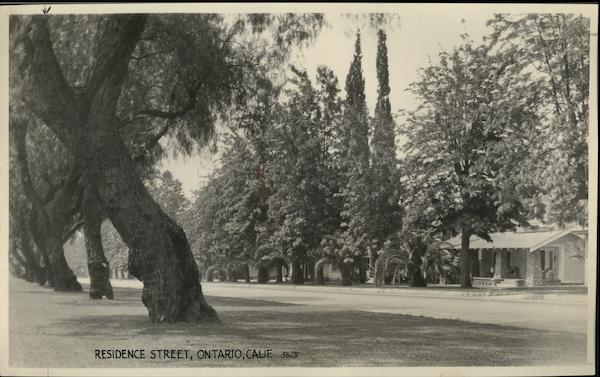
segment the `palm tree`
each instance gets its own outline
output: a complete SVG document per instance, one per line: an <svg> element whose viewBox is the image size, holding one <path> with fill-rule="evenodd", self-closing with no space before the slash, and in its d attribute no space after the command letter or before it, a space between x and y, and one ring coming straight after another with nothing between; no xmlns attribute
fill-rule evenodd
<svg viewBox="0 0 600 377"><path fill-rule="evenodd" d="M243 273L244 277L246 283L250 283L250 277L249 268L250 260L243 258L235 257L228 261L225 265L226 276L226 280L233 282L237 281L236 274Z"/></svg>
<svg viewBox="0 0 600 377"><path fill-rule="evenodd" d="M227 273L222 261L218 261L207 268L205 272L207 282L212 282L213 280L213 275L216 271L219 275L219 280L223 281L224 276L226 281L227 279Z"/></svg>
<svg viewBox="0 0 600 377"><path fill-rule="evenodd" d="M452 257L452 245L437 238L430 232L409 230L403 232L394 234L387 239L383 247L378 253L378 257L375 264L375 282L377 286L381 286L385 275L393 272L394 276L405 267L410 286L415 287L423 287L427 285L426 273L433 272L439 275L443 274L445 265Z"/></svg>
<svg viewBox="0 0 600 377"><path fill-rule="evenodd" d="M327 235L322 240L320 249L321 258L316 262L315 267L317 278L317 282L324 285L323 267L327 262L334 265L340 270L342 277L342 286L350 286L352 283L352 272L362 258L361 253L352 253L351 249L347 246L348 243L344 241L339 233L337 233L333 236Z"/></svg>
<svg viewBox="0 0 600 377"><path fill-rule="evenodd" d="M285 267L286 273L289 273L288 261L284 253L281 248L271 242L268 232L258 234L256 242L256 248L254 258L254 264L258 271L257 283L267 283L269 279L269 271L274 268L276 269L276 283L283 283L283 270Z"/></svg>

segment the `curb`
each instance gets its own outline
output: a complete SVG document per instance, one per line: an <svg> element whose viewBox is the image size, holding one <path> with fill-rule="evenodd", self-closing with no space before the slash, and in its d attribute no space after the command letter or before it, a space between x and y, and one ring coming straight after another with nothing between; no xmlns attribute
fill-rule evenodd
<svg viewBox="0 0 600 377"><path fill-rule="evenodd" d="M402 288L381 288L326 286L261 284L251 283L240 283L202 282L204 287L208 287L212 286L219 287L271 289L276 290L291 290L311 292L330 292L349 293L365 295L380 295L403 296L449 298L464 298L475 299L480 297L484 297L488 300L509 301L519 302L528 301L535 301L547 303L584 305L587 304L588 299L587 295L578 294L534 293L529 293L525 291L483 290L480 289L466 292L450 290L446 291L423 288L414 288L410 289ZM141 289L143 284L136 280L110 279L114 287ZM89 278L79 278L80 283L89 284Z"/></svg>
<svg viewBox="0 0 600 377"><path fill-rule="evenodd" d="M492 290L468 292L454 291L441 291L422 289L381 288L345 287L304 286L300 285L281 285L234 283L203 282L204 287L212 285L222 287L251 288L288 290L331 292L366 294L380 294L404 296L437 297L465 297L474 298L479 297L500 298L506 300L539 300L554 301L558 303L566 302L587 304L587 295L565 294L564 295L551 293L546 294L538 293L530 293L519 291L512 291Z"/></svg>

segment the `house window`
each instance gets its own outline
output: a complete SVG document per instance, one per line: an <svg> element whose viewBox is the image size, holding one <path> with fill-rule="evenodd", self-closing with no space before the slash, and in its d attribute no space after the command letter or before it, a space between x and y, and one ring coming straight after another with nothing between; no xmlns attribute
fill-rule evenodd
<svg viewBox="0 0 600 377"><path fill-rule="evenodd" d="M552 270L553 268L554 255L553 251L549 251L548 254L549 269Z"/></svg>
<svg viewBox="0 0 600 377"><path fill-rule="evenodd" d="M331 270L332 272L336 272L338 269L336 264L334 263L332 263L331 266Z"/></svg>
<svg viewBox="0 0 600 377"><path fill-rule="evenodd" d="M507 266L510 267L511 265L511 252L507 252Z"/></svg>

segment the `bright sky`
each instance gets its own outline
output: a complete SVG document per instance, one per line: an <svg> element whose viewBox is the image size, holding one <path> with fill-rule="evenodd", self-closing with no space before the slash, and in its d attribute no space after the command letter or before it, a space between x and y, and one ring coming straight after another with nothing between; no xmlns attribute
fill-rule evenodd
<svg viewBox="0 0 600 377"><path fill-rule="evenodd" d="M391 91L390 100L394 112L400 109L413 110L417 104L413 95L405 90L418 78L418 69L427 65L429 58L436 62L437 54L443 49L450 49L460 44L460 35L467 32L475 42L481 41L482 36L489 32L484 23L492 17L492 13L480 10L469 10L463 7L454 10L445 8L443 12L432 12L430 8L426 10L413 9L402 13L399 27L387 32L387 42ZM326 18L329 25L319 36L315 42L292 60L294 64L306 68L313 79L318 65L327 65L336 73L342 90L352 58L356 27L356 23L337 14L328 14ZM185 193L189 195L206 181L206 177L214 168L218 155L209 156L205 155L182 159L170 159L163 162L162 167L169 170L182 182ZM375 105L377 92L377 84L375 63L377 46L377 33L363 28L361 38L363 53L362 63L365 80L367 104L371 115Z"/></svg>

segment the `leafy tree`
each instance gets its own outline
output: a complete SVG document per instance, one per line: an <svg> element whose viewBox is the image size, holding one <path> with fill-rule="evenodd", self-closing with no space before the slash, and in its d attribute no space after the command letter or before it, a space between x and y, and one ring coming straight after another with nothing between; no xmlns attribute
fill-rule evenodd
<svg viewBox="0 0 600 377"><path fill-rule="evenodd" d="M184 216L189 209L190 203L188 199L184 195L181 182L174 177L170 171L166 170L146 179L146 184L150 193L156 202L159 203L164 212L179 223L183 224Z"/></svg>
<svg viewBox="0 0 600 377"><path fill-rule="evenodd" d="M153 322L216 320L216 313L203 299L196 266L183 230L160 209L144 186L134 163L138 158L126 145L128 131L144 123L158 130L150 139L136 143L143 152L153 149L161 138L169 133L180 150L189 153L194 145L203 145L211 139L214 115L231 105L242 105L247 94L244 89L253 85L251 72L256 65L272 66L273 62L284 60L292 45L310 39L321 27L322 15L304 15L242 16L229 27L220 15L198 14L194 15L117 15L88 17L85 25L93 31L82 46L65 47L71 38L61 23L70 18L55 16L15 17L11 22L11 36L22 47L13 50L13 58L19 62L18 96L34 114L47 125L81 165L85 182L96 187L105 212L130 248L129 267L133 275L144 281L143 301ZM83 67L74 81L64 61L79 61L72 67ZM75 25L81 27L82 18L75 17ZM243 33L251 25L255 34ZM141 133L135 130L133 140Z"/></svg>
<svg viewBox="0 0 600 377"><path fill-rule="evenodd" d="M269 277L269 270L274 268L276 272L276 283L283 283L283 269L285 268L286 272L289 273L289 269L288 265L289 261L289 257L285 251L276 244L273 244L271 237L274 231L269 229L263 229L263 231L257 235L255 255L254 256L254 263L258 271L257 283L268 283Z"/></svg>
<svg viewBox="0 0 600 377"><path fill-rule="evenodd" d="M381 248L387 237L401 229L401 216L399 202L400 195L398 186L400 179L397 167L394 121L392 117L389 96L390 92L386 40L386 34L380 29L378 36L378 47L377 58L378 96L372 130L373 134L371 142L371 161L372 205L374 229L373 234L377 248ZM373 267L377 255L373 254L370 259Z"/></svg>
<svg viewBox="0 0 600 377"><path fill-rule="evenodd" d="M453 246L443 241L436 237L430 232L426 232L415 230L408 230L391 235L384 244L382 249L378 253L379 256L375 265L375 282L377 286L381 286L385 275L393 268L398 269L406 266L409 284L413 287L423 287L427 285L426 273L430 271L438 274L442 273L449 268L448 264L452 259Z"/></svg>
<svg viewBox="0 0 600 377"><path fill-rule="evenodd" d="M295 76L292 81L293 88L287 91L288 102L281 107L272 131L271 158L267 174L272 182L273 194L268 213L270 219L275 225L271 242L284 250L292 264L292 283L303 284L302 265L308 253L317 248L321 241L322 235L332 228L335 217L331 215L334 210L330 199L333 195L328 180L328 155L326 142L323 136L328 132L328 126L322 123L319 97L306 72L293 69Z"/></svg>
<svg viewBox="0 0 600 377"><path fill-rule="evenodd" d="M254 250L252 261L259 272L258 283L267 283L270 269L275 269L277 282L282 282L283 270L289 261L295 265L294 283L301 282L300 266L309 252L316 250L323 234L332 233L339 225L340 202L333 194L339 187L336 168L331 154L334 147L334 130L339 121L341 107L335 75L327 67L318 67L317 88L313 87L305 72L293 69L295 76L286 93L288 99L286 103L276 104L276 91L266 85L258 101L237 119L245 133L244 137L236 134L227 147L220 166L210 180L205 190L213 190L213 204L197 212L196 222L206 227L197 232L203 245L197 248L203 259L210 259L215 267L249 260L250 250Z"/></svg>
<svg viewBox="0 0 600 377"><path fill-rule="evenodd" d="M62 168L67 171L65 181L58 183L53 183L47 175L39 174L33 175L32 172L39 168L39 164L51 170L52 166L46 161L38 156L34 160L38 165L30 164L28 149L39 152L48 149L47 140L44 148L33 149L30 143L39 143L44 146L44 140L32 140L33 136L41 137L40 133L32 133L28 139L28 131L37 125L30 123L27 119L14 117L13 120L18 126L12 129L11 137L15 155L14 162L20 188L31 207L29 214L28 228L37 246L46 257L47 275L49 284L57 291L80 291L81 287L72 271L67 264L64 254L63 245L71 235L74 229L80 226L76 219L77 198L81 196L78 182L80 173L77 165L73 163L66 166L52 167L58 169ZM47 177L40 190L40 180L33 177ZM21 226L27 223L21 221Z"/></svg>
<svg viewBox="0 0 600 377"><path fill-rule="evenodd" d="M405 202L416 209L411 212L418 214L413 221L438 229L457 229L461 231L461 287L470 287L470 268L469 238L473 233L489 241L489 232L513 229L517 223L526 221L521 198L510 173L510 159L516 156L524 143L518 137L523 130L532 130L538 121L536 112L540 97L538 87L530 82L526 76L520 75L522 67L515 62L514 55L492 54L486 46L475 47L468 41L451 52L439 53L440 63L422 68L419 80L411 85L411 91L422 101L419 109L411 114L404 128L408 141L405 146L406 182L407 190Z"/></svg>
<svg viewBox="0 0 600 377"><path fill-rule="evenodd" d="M224 254L226 249L222 245L221 241L224 237L224 231L223 222L218 214L222 205L220 201L220 196L224 188L223 181L217 174L213 173L205 187L194 192L194 197L185 224L186 232L190 234L190 244L203 276L206 276L206 272L207 268L219 262Z"/></svg>
<svg viewBox="0 0 600 377"><path fill-rule="evenodd" d="M364 81L361 62L362 56L360 38L360 33L357 34L353 59L346 80L346 96L344 107L342 139L343 159L342 167L345 177L345 185L342 190L341 195L344 201L344 208L342 212L342 223L345 233L344 239L351 243L348 246L352 251L363 254L371 248L373 230L371 204L371 187L369 183L369 145L368 140L369 132L368 117L364 89ZM366 281L366 271L361 262L360 282Z"/></svg>
<svg viewBox="0 0 600 377"><path fill-rule="evenodd" d="M192 244L194 249L200 259L204 259L202 263L206 268L217 265L226 270L229 264L231 269L245 269L253 260L256 239L257 235L256 228L261 216L260 180L256 176L256 159L245 139L237 136L230 138L222 157L221 165L212 175L206 187L196 193L196 198L192 206L188 232L193 235ZM233 280L233 275L230 270L228 276Z"/></svg>
<svg viewBox="0 0 600 377"><path fill-rule="evenodd" d="M562 13L558 14L497 15L487 23L493 27L493 32L490 37L490 43L502 51L516 55L527 62L526 69L535 73L537 81L543 85L544 95L547 100L540 110L544 115L548 114L542 134L543 145L532 151L531 160L535 168L538 185L537 198L545 210L539 213L544 216L545 221L562 225L573 222L587 224L588 174L589 82L589 62L590 20L580 15Z"/></svg>
<svg viewBox="0 0 600 377"><path fill-rule="evenodd" d="M347 246L351 244L349 240L345 240L346 235L342 233L337 232L332 235L325 235L321 243L320 258L316 263L315 268L317 275L317 279L318 283L323 284L323 267L326 263L331 264L337 267L341 274L342 280L341 284L349 287L352 283L352 273L362 262L362 253Z"/></svg>
<svg viewBox="0 0 600 377"><path fill-rule="evenodd" d="M114 269L124 268L128 270L128 257L129 249L113 225L110 221L104 221L101 225L101 234L102 242L105 252L105 254L110 266Z"/></svg>

